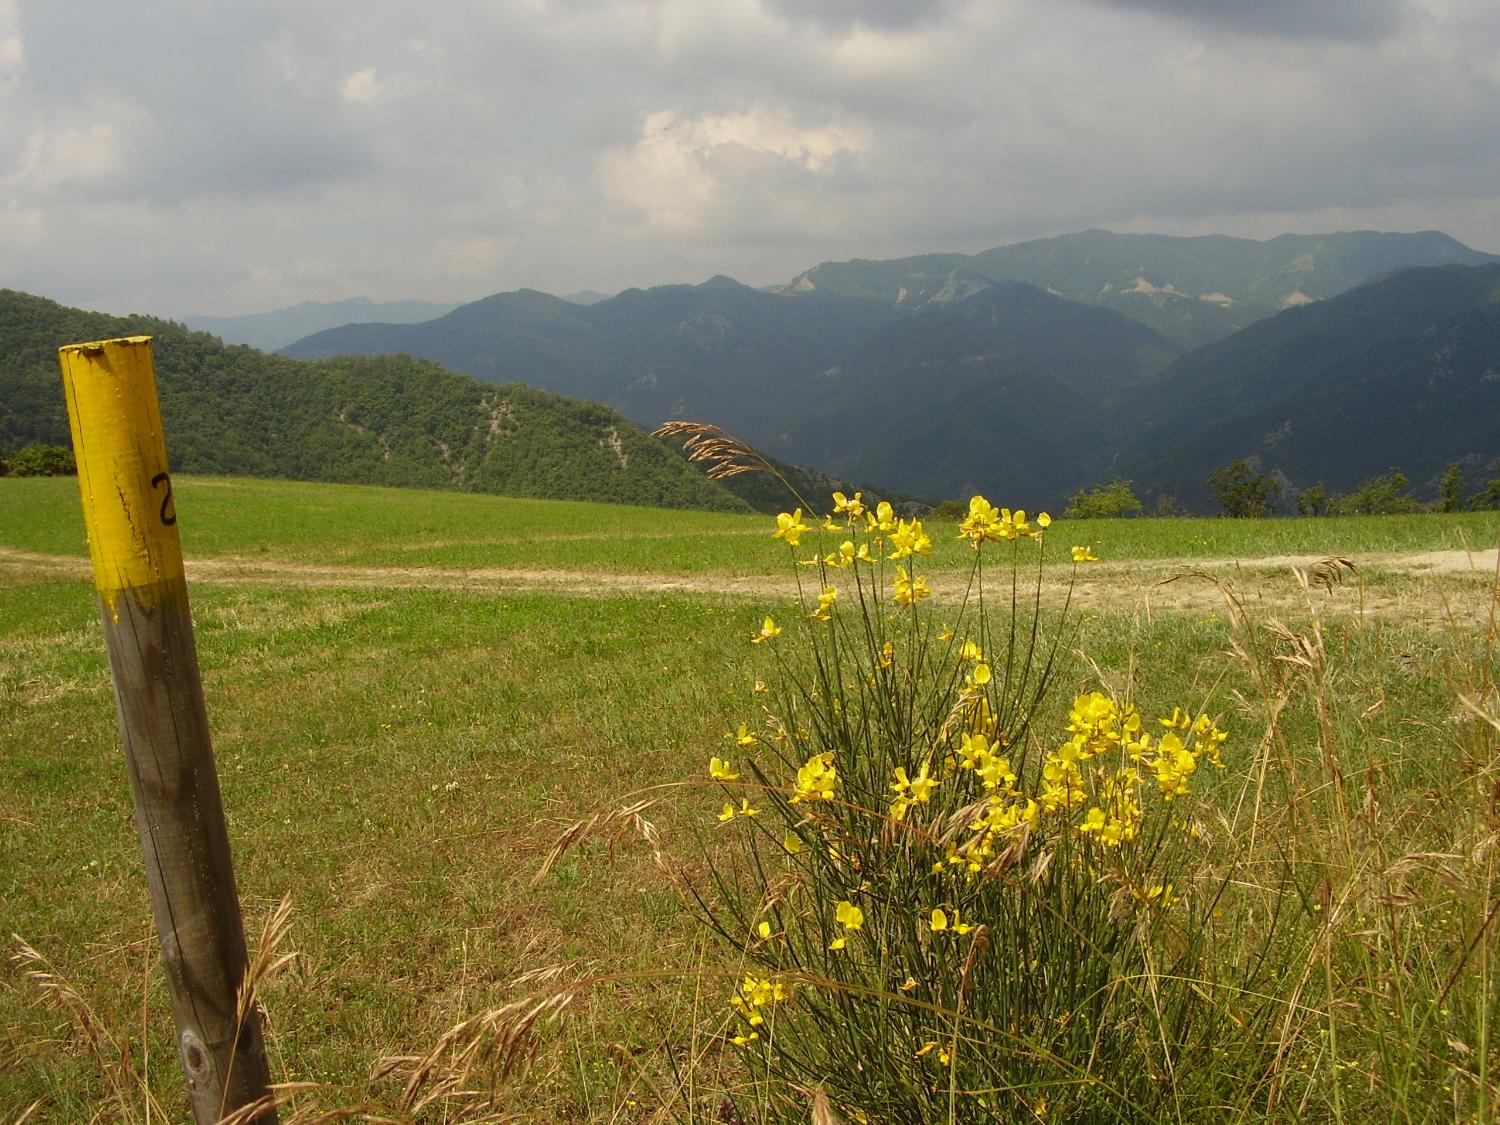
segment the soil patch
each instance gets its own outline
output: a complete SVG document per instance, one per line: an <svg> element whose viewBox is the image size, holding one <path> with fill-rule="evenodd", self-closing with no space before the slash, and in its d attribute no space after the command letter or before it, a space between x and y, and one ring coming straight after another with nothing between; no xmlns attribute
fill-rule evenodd
<svg viewBox="0 0 1500 1125"><path fill-rule="evenodd" d="M1278 556L1249 559L1143 560L1087 564L1071 571L1047 572L1042 587L1043 603L1090 611L1214 613L1224 610L1231 595L1250 607L1276 614L1317 599L1323 611L1425 618L1435 621L1487 621L1499 562L1494 549L1480 552L1448 551L1375 554L1352 560L1354 567L1326 566L1333 580L1322 585L1315 580L1325 556ZM712 574L685 575L507 567L366 566L304 563L262 558L219 557L188 560L186 570L189 583L370 589L457 589L487 592L536 590L583 596L684 594L783 603L796 599L796 579L790 575L740 577ZM88 579L91 570L87 559L0 549L0 574L13 582L37 578ZM963 597L962 576L938 574L928 578L940 603ZM1363 575L1379 575L1382 581L1367 589Z"/></svg>

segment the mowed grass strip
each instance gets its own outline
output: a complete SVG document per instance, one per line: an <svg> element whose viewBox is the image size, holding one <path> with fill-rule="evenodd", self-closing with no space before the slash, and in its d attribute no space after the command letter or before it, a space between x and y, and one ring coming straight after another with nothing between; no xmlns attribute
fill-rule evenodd
<svg viewBox="0 0 1500 1125"><path fill-rule="evenodd" d="M766 567L776 556L763 518L688 510L666 510L594 503L516 499L473 494L242 479L174 477L174 493L185 557L245 557L337 565L535 567L624 572L728 572ZM76 480L66 478L0 479L0 546L42 554L81 555L86 553Z"/></svg>
<svg viewBox="0 0 1500 1125"><path fill-rule="evenodd" d="M774 524L765 517L577 502L515 499L473 494L229 478L181 477L173 483L187 559L232 557L339 566L544 569L624 574L773 576L784 573L787 549L770 535ZM1500 511L1441 515L1258 520L1196 519L1057 520L1051 533L1050 566L1068 568L1073 544L1091 546L1106 563L1142 560L1214 560L1493 549L1500 541ZM76 481L69 478L0 478L0 548L51 555L86 556ZM966 553L953 524L930 522L935 566L955 565ZM805 536L805 547L834 551L844 533L820 531ZM833 506L827 497L810 497L810 502ZM820 514L805 519L816 527Z"/></svg>

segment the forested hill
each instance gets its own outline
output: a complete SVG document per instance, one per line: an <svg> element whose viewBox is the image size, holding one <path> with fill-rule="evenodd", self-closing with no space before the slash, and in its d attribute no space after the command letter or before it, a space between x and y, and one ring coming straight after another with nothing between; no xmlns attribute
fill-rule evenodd
<svg viewBox="0 0 1500 1125"><path fill-rule="evenodd" d="M520 496L598 500L656 506L748 510L747 503L704 476L675 450L607 407L557 396L519 384L485 384L404 355L307 362L272 356L147 316L116 317L74 309L25 293L0 289L0 447L11 448L34 442L70 443L57 356L61 344L136 334L151 334L169 454L175 471L480 491Z"/></svg>
<svg viewBox="0 0 1500 1125"><path fill-rule="evenodd" d="M1451 463L1492 474L1500 454L1500 264L1477 267L1452 266L1404 271L1313 305L1285 311L1223 341L1181 357L1140 390L1118 415L1121 432L1128 436L1118 449L1115 472L1134 479L1145 497L1170 493L1193 509L1210 507L1209 473L1239 457L1276 476L1290 492L1320 483L1342 492L1395 466L1408 473L1420 497L1435 495L1442 474Z"/></svg>

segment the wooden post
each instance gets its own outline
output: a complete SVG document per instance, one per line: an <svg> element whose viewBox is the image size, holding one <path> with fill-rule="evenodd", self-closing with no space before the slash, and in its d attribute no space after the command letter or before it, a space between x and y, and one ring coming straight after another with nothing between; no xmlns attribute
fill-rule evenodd
<svg viewBox="0 0 1500 1125"><path fill-rule="evenodd" d="M255 1005L238 1013L238 995L247 967L247 952L198 667L149 338L139 336L63 347L59 351L92 563L149 890L195 1121L205 1125L266 1095L270 1076ZM274 1123L277 1114L271 1110L253 1120Z"/></svg>

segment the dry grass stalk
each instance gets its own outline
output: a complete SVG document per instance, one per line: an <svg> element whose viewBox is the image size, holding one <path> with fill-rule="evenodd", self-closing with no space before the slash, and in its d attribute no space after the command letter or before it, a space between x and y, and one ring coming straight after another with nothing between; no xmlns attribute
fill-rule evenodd
<svg viewBox="0 0 1500 1125"><path fill-rule="evenodd" d="M1358 577L1358 569L1352 560L1343 556L1327 556L1304 572L1294 567L1299 582L1305 589L1316 587L1331 593L1336 586L1341 585L1346 571L1351 576Z"/></svg>
<svg viewBox="0 0 1500 1125"><path fill-rule="evenodd" d="M277 905L266 918L239 990L237 1000L237 1016L241 1022L255 1004L257 993L260 987L271 982L302 957L299 951L279 952L289 935L292 903L289 893Z"/></svg>
<svg viewBox="0 0 1500 1125"><path fill-rule="evenodd" d="M280 1118L281 1125L324 1125L356 1119L368 1125L410 1125L410 1118L388 1116L382 1108L368 1103L359 1103L327 1108L305 1105L295 1107L289 1115L283 1113ZM215 1125L246 1125L267 1110L284 1111L299 1095L335 1090L325 1084L314 1082L273 1083L269 1094L226 1115Z"/></svg>
<svg viewBox="0 0 1500 1125"><path fill-rule="evenodd" d="M843 1125L843 1120L834 1111L824 1090L820 1087L813 1091L811 1119L813 1125Z"/></svg>
<svg viewBox="0 0 1500 1125"><path fill-rule="evenodd" d="M265 1008L257 1005L259 989L272 981L301 957L298 951L280 953L280 948L289 936L292 902L289 894L284 896L266 918L237 992L235 1045L231 1052L231 1060L236 1056L240 1033L248 1016L255 1012L265 1032L269 1030L269 1020ZM273 1092L224 1116L226 1107L221 1100L219 1110L221 1121L233 1121L238 1113L243 1121L253 1121L259 1113L282 1105L273 1085Z"/></svg>
<svg viewBox="0 0 1500 1125"><path fill-rule="evenodd" d="M621 838L633 832L647 843L656 866L670 877L674 875L672 865L667 862L660 833L656 826L641 814L657 803L658 798L643 798L621 808L599 811L571 825L559 836L531 881L531 886L536 886L551 872L566 853L581 842L599 836L607 837L612 858ZM670 788L675 786L652 787Z"/></svg>
<svg viewBox="0 0 1500 1125"><path fill-rule="evenodd" d="M25 978L37 987L47 1004L67 1017L87 1047L106 1083L120 1121L134 1121L139 1115L135 1096L140 1097L145 1108L144 1116L167 1117L132 1064L129 1041L118 1041L106 1028L84 996L33 947L18 935L12 933L17 951L10 957ZM39 1101L27 1109L20 1119L25 1120L39 1107ZM105 1107L100 1107L93 1120L105 1116Z"/></svg>
<svg viewBox="0 0 1500 1125"><path fill-rule="evenodd" d="M718 426L684 421L668 421L652 432L655 437L684 438L683 449L691 462L699 462L705 465L705 474L711 479L720 480L751 472L775 472L765 457L746 443L732 436Z"/></svg>
<svg viewBox="0 0 1500 1125"><path fill-rule="evenodd" d="M264 1032L270 1032L270 1021L265 1008L257 1004L261 986L272 983L303 955L294 950L289 953L281 953L281 947L291 934L291 895L287 894L268 915L242 980L234 1002L234 1046L228 1057L234 1059L240 1043L240 1032L245 1026L246 1017L256 1013ZM274 1093L258 1099L251 1106L260 1106L260 1112L281 1107ZM219 1113L221 1121L226 1108L220 1100ZM242 1121L254 1121L256 1114L252 1113ZM224 1089L228 1095L228 1082Z"/></svg>
<svg viewBox="0 0 1500 1125"><path fill-rule="evenodd" d="M396 1056L383 1059L375 1071L375 1080L395 1079L403 1084L395 1108L414 1116L440 1102L446 1110L457 1110L458 1116L447 1119L462 1121L498 1121L510 1118L491 1109L500 1082L526 1073L537 1046L531 1033L539 1021L556 1022L575 1001L579 992L574 986L565 986L538 999L529 997L472 1016L449 1028L424 1055ZM484 1089L471 1087L476 1076L484 1077Z"/></svg>

